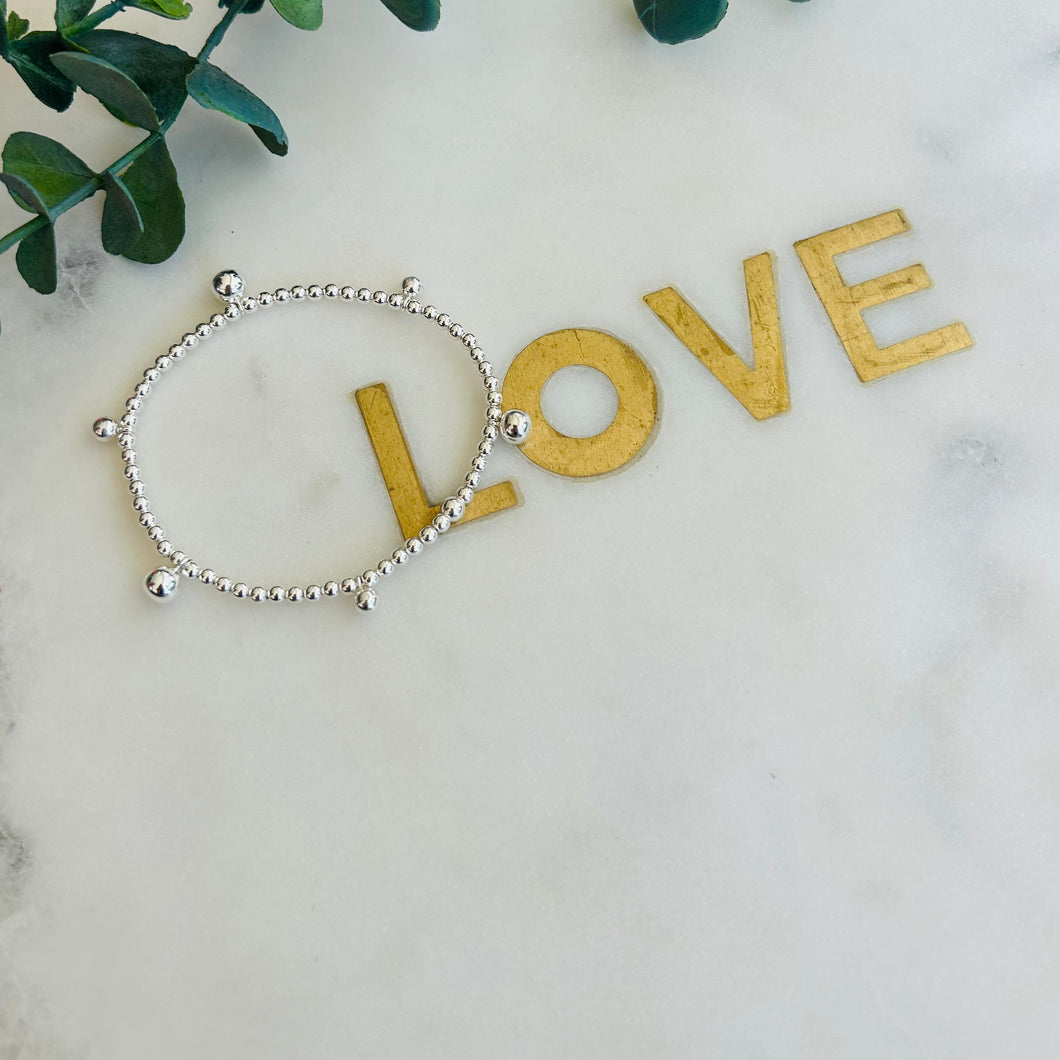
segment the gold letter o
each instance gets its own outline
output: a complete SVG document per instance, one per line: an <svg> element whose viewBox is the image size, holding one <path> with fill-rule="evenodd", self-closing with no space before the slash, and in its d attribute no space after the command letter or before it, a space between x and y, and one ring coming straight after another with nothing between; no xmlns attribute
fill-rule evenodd
<svg viewBox="0 0 1060 1060"><path fill-rule="evenodd" d="M503 386L505 408L520 407L531 415L534 424L526 442L520 448L524 456L545 469L569 477L593 477L616 471L637 456L651 437L658 417L657 388L647 365L633 349L610 334L591 329L567 329L542 336L524 348L513 361L506 374ZM618 394L618 410L613 421L605 430L591 437L571 437L557 432L545 418L539 400L544 385L557 370L570 365L586 365L607 375Z"/></svg>

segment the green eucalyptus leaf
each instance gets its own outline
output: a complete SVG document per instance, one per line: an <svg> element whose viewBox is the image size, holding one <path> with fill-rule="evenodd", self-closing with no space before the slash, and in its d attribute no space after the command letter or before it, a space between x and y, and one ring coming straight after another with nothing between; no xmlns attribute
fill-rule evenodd
<svg viewBox="0 0 1060 1060"><path fill-rule="evenodd" d="M138 207L122 179L105 172L102 176L106 195L102 216L101 232L104 249L109 253L117 255L125 253L146 230Z"/></svg>
<svg viewBox="0 0 1060 1060"><path fill-rule="evenodd" d="M49 213L47 205L35 188L22 178L12 173L0 173L0 180L6 185L13 200L23 209L29 212L34 212L47 217Z"/></svg>
<svg viewBox="0 0 1060 1060"><path fill-rule="evenodd" d="M30 287L42 294L53 294L57 287L57 259L54 226L49 222L23 238L19 244L16 254L16 264L19 272Z"/></svg>
<svg viewBox="0 0 1060 1060"><path fill-rule="evenodd" d="M143 233L122 252L125 257L141 262L154 263L164 261L174 253L183 239L185 228L185 207L176 172L164 139L159 138L120 175L124 187L138 210L143 226Z"/></svg>
<svg viewBox="0 0 1060 1060"><path fill-rule="evenodd" d="M75 86L55 68L51 61L51 55L68 50L70 46L59 33L51 31L33 31L16 40L8 40L6 57L30 90L42 103L57 111L63 111L69 107L73 99Z"/></svg>
<svg viewBox="0 0 1060 1060"><path fill-rule="evenodd" d="M55 22L58 29L64 31L86 17L94 6L95 0L56 0Z"/></svg>
<svg viewBox="0 0 1060 1060"><path fill-rule="evenodd" d="M716 28L726 13L729 0L633 0L638 18L651 36L662 43L676 44L701 37Z"/></svg>
<svg viewBox="0 0 1060 1060"><path fill-rule="evenodd" d="M242 14L256 13L261 10L264 5L264 0L249 0L243 6L240 12ZM226 8L231 7L235 0L219 0L219 7Z"/></svg>
<svg viewBox="0 0 1060 1060"><path fill-rule="evenodd" d="M132 125L152 131L157 131L159 127L158 117L149 99L135 82L118 68L105 61L94 56L73 52L65 52L52 57L53 64L72 81L85 91L96 98L118 119Z"/></svg>
<svg viewBox="0 0 1060 1060"><path fill-rule="evenodd" d="M0 0L0 58L7 59L9 54L9 36L8 27L10 20L7 13L6 0Z"/></svg>
<svg viewBox="0 0 1060 1060"><path fill-rule="evenodd" d="M77 41L88 53L108 63L119 70L136 83L150 101L160 121L164 122L174 115L186 97L185 81L189 72L194 68L195 60L180 48L127 32L112 30L95 30L78 36Z"/></svg>
<svg viewBox="0 0 1060 1060"><path fill-rule="evenodd" d="M169 19L186 19L192 12L192 6L182 0L126 0L126 7L136 8L156 14Z"/></svg>
<svg viewBox="0 0 1060 1060"><path fill-rule="evenodd" d="M273 7L286 21L300 29L307 30L316 30L321 26L323 18L322 0L270 0Z"/></svg>
<svg viewBox="0 0 1060 1060"><path fill-rule="evenodd" d="M32 187L49 211L62 201L95 181L95 175L85 163L61 144L47 137L31 132L16 132L7 139L2 152L3 171L20 178Z"/></svg>
<svg viewBox="0 0 1060 1060"><path fill-rule="evenodd" d="M205 61L200 61L187 80L188 94L197 102L204 107L222 112L249 126L270 152L282 156L288 152L288 142L286 134L277 116L262 100L223 70Z"/></svg>
<svg viewBox="0 0 1060 1060"><path fill-rule="evenodd" d="M18 39L25 35L29 28L30 24L28 20L22 18L13 11L8 15L5 28L6 30L7 39L13 41Z"/></svg>
<svg viewBox="0 0 1060 1060"><path fill-rule="evenodd" d="M417 31L429 31L435 29L440 19L440 0L382 0L386 7L404 24Z"/></svg>

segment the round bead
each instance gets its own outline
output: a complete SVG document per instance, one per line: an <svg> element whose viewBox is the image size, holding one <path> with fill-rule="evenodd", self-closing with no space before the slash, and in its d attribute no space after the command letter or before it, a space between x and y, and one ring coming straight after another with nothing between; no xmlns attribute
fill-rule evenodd
<svg viewBox="0 0 1060 1060"><path fill-rule="evenodd" d="M200 569L199 565L193 562L184 564L180 572L186 577L190 579L198 579L200 573Z"/></svg>
<svg viewBox="0 0 1060 1060"><path fill-rule="evenodd" d="M222 593L227 593L231 591L232 587L232 582L230 578L226 577L221 577L216 580L215 586L216 590Z"/></svg>
<svg viewBox="0 0 1060 1060"><path fill-rule="evenodd" d="M409 553L405 547L398 547L392 554L392 559L395 564L401 565L407 562L409 558Z"/></svg>
<svg viewBox="0 0 1060 1060"><path fill-rule="evenodd" d="M487 423L484 427L482 433L484 439L492 441L497 438L500 429L495 425L491 423Z"/></svg>
<svg viewBox="0 0 1060 1060"><path fill-rule="evenodd" d="M478 450L479 455L487 456L493 451L493 442L490 440L484 439L479 443Z"/></svg>
<svg viewBox="0 0 1060 1060"><path fill-rule="evenodd" d="M208 322L204 322L199 324L196 329L196 334L200 340L211 337L213 330Z"/></svg>
<svg viewBox="0 0 1060 1060"><path fill-rule="evenodd" d="M493 364L487 360L484 360L478 363L478 370L484 377L493 374Z"/></svg>
<svg viewBox="0 0 1060 1060"><path fill-rule="evenodd" d="M471 333L464 333L461 339L464 346L469 350L476 347L477 341L476 336Z"/></svg>
<svg viewBox="0 0 1060 1060"><path fill-rule="evenodd" d="M501 422L501 434L505 441L515 445L519 445L525 442L531 431L532 423L530 416L524 411L519 409L510 409L505 413Z"/></svg>
<svg viewBox="0 0 1060 1060"><path fill-rule="evenodd" d="M274 602L278 602L284 600L286 596L286 590L281 586L276 585L269 590L269 599Z"/></svg>
<svg viewBox="0 0 1060 1060"><path fill-rule="evenodd" d="M96 438L102 441L108 440L114 437L118 430L118 425L116 421L108 417L100 417L94 421L92 428L94 434Z"/></svg>
<svg viewBox="0 0 1060 1060"><path fill-rule="evenodd" d="M451 528L452 522L451 518L447 515L440 513L432 519L432 527L440 534L444 534Z"/></svg>
<svg viewBox="0 0 1060 1060"><path fill-rule="evenodd" d="M443 501L440 507L440 513L446 516L452 521L458 521L463 517L465 507L463 502L457 496L452 496Z"/></svg>
<svg viewBox="0 0 1060 1060"><path fill-rule="evenodd" d="M135 396L143 398L149 394L151 389L149 382L145 381L138 383L134 389Z"/></svg>
<svg viewBox="0 0 1060 1060"><path fill-rule="evenodd" d="M358 587L358 580L355 578L344 578L341 583L341 589L343 593L353 593Z"/></svg>
<svg viewBox="0 0 1060 1060"><path fill-rule="evenodd" d="M173 563L178 566L178 567L184 563L187 558L186 553L180 550L172 552L171 557Z"/></svg>
<svg viewBox="0 0 1060 1060"><path fill-rule="evenodd" d="M126 409L131 412L138 412L142 406L142 399L135 397L130 397L126 402Z"/></svg>
<svg viewBox="0 0 1060 1060"><path fill-rule="evenodd" d="M265 602L268 598L268 592L263 586L256 586L250 590L250 599L254 602Z"/></svg>
<svg viewBox="0 0 1060 1060"><path fill-rule="evenodd" d="M451 336L455 338L462 339L465 333L464 329L459 323L452 323L448 329Z"/></svg>
<svg viewBox="0 0 1060 1060"><path fill-rule="evenodd" d="M226 319L231 320L237 319L242 315L242 311L239 305L233 302L226 307L223 313Z"/></svg>
<svg viewBox="0 0 1060 1060"><path fill-rule="evenodd" d="M135 496L139 496L145 492L145 484L138 480L129 481L129 491Z"/></svg>
<svg viewBox="0 0 1060 1060"><path fill-rule="evenodd" d="M157 542L162 540L165 536L164 528L157 524L149 528L148 537L153 542Z"/></svg>
<svg viewBox="0 0 1060 1060"><path fill-rule="evenodd" d="M342 299L348 301L354 300L356 292L351 286L345 286L341 288L340 294Z"/></svg>
<svg viewBox="0 0 1060 1060"><path fill-rule="evenodd" d="M124 469L125 478L132 480L139 479L140 475L140 470L138 466L134 464L129 464Z"/></svg>
<svg viewBox="0 0 1060 1060"><path fill-rule="evenodd" d="M386 559L382 559L379 563L376 569L380 577L390 576L394 569L394 564L392 560Z"/></svg>
<svg viewBox="0 0 1060 1060"><path fill-rule="evenodd" d="M149 367L143 371L143 379L147 382L154 382L159 378L160 374L159 370L155 367Z"/></svg>
<svg viewBox="0 0 1060 1060"><path fill-rule="evenodd" d="M161 355L156 358L155 365L160 371L164 371L170 368L172 361L168 355Z"/></svg>
<svg viewBox="0 0 1060 1060"><path fill-rule="evenodd" d="M287 600L294 603L301 602L305 597L305 591L300 586L292 586L287 590L286 597Z"/></svg>
<svg viewBox="0 0 1060 1060"><path fill-rule="evenodd" d="M412 276L408 276L402 282L402 290L405 294L410 296L419 294L422 288L422 284L419 278Z"/></svg>
<svg viewBox="0 0 1060 1060"><path fill-rule="evenodd" d="M324 296L324 290L319 284L313 284L309 286L307 293L309 298L316 300Z"/></svg>
<svg viewBox="0 0 1060 1060"><path fill-rule="evenodd" d="M429 525L422 528L419 532L419 538L424 544L428 545L433 543L437 540L438 532L433 525Z"/></svg>
<svg viewBox="0 0 1060 1060"><path fill-rule="evenodd" d="M277 302L285 303L291 299L291 292L285 288L279 288L274 292L274 296Z"/></svg>
<svg viewBox="0 0 1060 1060"><path fill-rule="evenodd" d="M242 300L240 304L243 310L248 313L251 313L255 311L260 307L257 299L253 297L247 297Z"/></svg>
<svg viewBox="0 0 1060 1060"><path fill-rule="evenodd" d="M486 419L488 422L495 423L502 418L502 413L500 408L493 406L489 406L486 415Z"/></svg>
<svg viewBox="0 0 1060 1060"><path fill-rule="evenodd" d="M182 344L173 344L168 350L169 356L174 359L180 359L186 351Z"/></svg>
<svg viewBox="0 0 1060 1060"><path fill-rule="evenodd" d="M123 449L132 447L134 439L131 431L123 430L118 434L117 442Z"/></svg>
<svg viewBox="0 0 1060 1060"><path fill-rule="evenodd" d="M241 276L233 270L227 269L220 272L213 278L213 289L218 296L226 300L239 298L243 293L245 285Z"/></svg>
<svg viewBox="0 0 1060 1060"><path fill-rule="evenodd" d="M371 291L367 288L359 288L356 293L356 298L362 302L367 302L371 300Z"/></svg>
<svg viewBox="0 0 1060 1060"><path fill-rule="evenodd" d="M179 580L172 570L161 566L150 572L145 579L145 589L152 598L159 600L169 599L175 594L179 586Z"/></svg>
<svg viewBox="0 0 1060 1060"><path fill-rule="evenodd" d="M149 510L150 503L147 497L143 495L135 496L132 506L134 511L141 512Z"/></svg>
<svg viewBox="0 0 1060 1060"><path fill-rule="evenodd" d="M193 350L198 344L199 340L197 335L193 332L189 332L184 335L182 340L182 344L186 350Z"/></svg>
<svg viewBox="0 0 1060 1060"><path fill-rule="evenodd" d="M398 293L391 293L388 298L388 304L394 308L403 308L405 304L405 296Z"/></svg>
<svg viewBox="0 0 1060 1060"><path fill-rule="evenodd" d="M388 296L386 292L381 290L377 290L372 295L372 300L378 304L384 304L388 301Z"/></svg>
<svg viewBox="0 0 1060 1060"><path fill-rule="evenodd" d="M154 515L149 511L145 511L140 514L139 519L141 526L149 529L153 527L156 521Z"/></svg>
<svg viewBox="0 0 1060 1060"><path fill-rule="evenodd" d="M474 496L474 490L466 484L458 489L456 495L460 500L464 502L465 506L471 503Z"/></svg>
<svg viewBox="0 0 1060 1060"><path fill-rule="evenodd" d="M417 555L423 548L423 542L417 537L413 537L406 540L404 547L410 555Z"/></svg>
<svg viewBox="0 0 1060 1060"><path fill-rule="evenodd" d="M124 448L122 451L121 456L124 463L129 464L136 463L137 454L132 448Z"/></svg>
<svg viewBox="0 0 1060 1060"><path fill-rule="evenodd" d="M213 585L217 580L216 572L211 569L205 568L200 571L198 577L201 582L206 585Z"/></svg>
<svg viewBox="0 0 1060 1060"><path fill-rule="evenodd" d="M496 376L488 375L483 381L485 388L491 392L500 390L500 381Z"/></svg>
<svg viewBox="0 0 1060 1060"><path fill-rule="evenodd" d="M473 470L466 475L465 479L465 483L469 488L474 489L478 487L480 480L480 472Z"/></svg>
<svg viewBox="0 0 1060 1060"><path fill-rule="evenodd" d="M417 315L422 312L422 305L418 300L410 298L406 303L405 308L410 314Z"/></svg>
<svg viewBox="0 0 1060 1060"><path fill-rule="evenodd" d="M470 351L471 359L477 363L483 361L485 358L485 352L481 347L476 347Z"/></svg>
<svg viewBox="0 0 1060 1060"><path fill-rule="evenodd" d="M363 589L357 592L355 599L356 606L363 611L370 611L374 609L377 603L377 595L370 589Z"/></svg>
<svg viewBox="0 0 1060 1060"><path fill-rule="evenodd" d="M240 599L246 598L250 594L250 589L246 583L238 582L232 587L231 591L233 596Z"/></svg>
<svg viewBox="0 0 1060 1060"><path fill-rule="evenodd" d="M448 329L453 320L447 313L442 313L436 317L436 323L443 328Z"/></svg>
<svg viewBox="0 0 1060 1060"><path fill-rule="evenodd" d="M311 601L315 601L321 598L322 594L321 586L316 584L307 585L305 592L305 599Z"/></svg>
<svg viewBox="0 0 1060 1060"><path fill-rule="evenodd" d="M327 581L323 587L324 596L331 597L337 596L340 590L339 582L334 581Z"/></svg>
<svg viewBox="0 0 1060 1060"><path fill-rule="evenodd" d="M211 316L209 321L210 327L214 330L220 330L226 325L226 319L222 313L216 313Z"/></svg>
<svg viewBox="0 0 1060 1060"><path fill-rule="evenodd" d="M435 320L438 315L438 311L436 307L432 305L428 305L423 308L423 316L429 320Z"/></svg>
<svg viewBox="0 0 1060 1060"><path fill-rule="evenodd" d="M368 587L374 587L377 583L379 577L377 571L373 570L366 570L360 577L361 584Z"/></svg>
<svg viewBox="0 0 1060 1060"><path fill-rule="evenodd" d="M324 288L324 294L327 298L332 299L339 297L339 289L337 285L333 283L329 283Z"/></svg>
<svg viewBox="0 0 1060 1060"><path fill-rule="evenodd" d="M271 305L274 300L274 295L270 292L266 291L260 293L258 297L258 302L260 306L267 307Z"/></svg>
<svg viewBox="0 0 1060 1060"><path fill-rule="evenodd" d="M487 393L487 405L490 407L500 407L504 401L501 393L497 391Z"/></svg>
<svg viewBox="0 0 1060 1060"><path fill-rule="evenodd" d="M480 454L471 460L471 469L475 471L481 471L485 469L487 462L486 457Z"/></svg>
<svg viewBox="0 0 1060 1060"><path fill-rule="evenodd" d="M174 550L174 545L168 539L163 539L156 543L156 549L161 556L166 557L171 556Z"/></svg>
<svg viewBox="0 0 1060 1060"><path fill-rule="evenodd" d="M304 285L296 285L291 288L291 296L294 300L299 301L305 300L307 296L307 291Z"/></svg>

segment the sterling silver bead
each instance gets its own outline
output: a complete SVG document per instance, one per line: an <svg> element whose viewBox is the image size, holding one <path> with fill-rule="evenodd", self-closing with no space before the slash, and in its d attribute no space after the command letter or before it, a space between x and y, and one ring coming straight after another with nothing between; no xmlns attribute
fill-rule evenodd
<svg viewBox="0 0 1060 1060"><path fill-rule="evenodd" d="M438 537L438 531L433 525L429 525L422 528L419 533L419 537L420 541L427 545L434 543Z"/></svg>
<svg viewBox="0 0 1060 1060"><path fill-rule="evenodd" d="M197 335L193 332L189 332L184 335L182 340L182 344L185 350L193 350L198 344L199 340Z"/></svg>
<svg viewBox="0 0 1060 1060"><path fill-rule="evenodd" d="M367 288L359 288L356 293L356 298L362 302L367 302L371 300L371 291Z"/></svg>
<svg viewBox="0 0 1060 1060"><path fill-rule="evenodd" d="M423 550L423 542L417 537L412 537L406 540L404 547L409 554L414 556Z"/></svg>
<svg viewBox="0 0 1060 1060"><path fill-rule="evenodd" d="M281 586L273 586L269 591L269 599L274 602L280 602L286 598L286 590Z"/></svg>
<svg viewBox="0 0 1060 1060"><path fill-rule="evenodd" d="M386 291L378 290L373 293L372 298L373 301L378 304L386 304L388 299Z"/></svg>
<svg viewBox="0 0 1060 1060"><path fill-rule="evenodd" d="M264 602L268 599L268 592L263 586L256 586L250 590L250 598L252 601L257 603Z"/></svg>
<svg viewBox="0 0 1060 1060"><path fill-rule="evenodd" d="M324 288L324 294L327 298L332 299L339 297L339 289L337 285L333 283L329 283Z"/></svg>
<svg viewBox="0 0 1060 1060"><path fill-rule="evenodd" d="M388 304L394 308L403 308L406 300L404 295L397 293L392 293L388 298Z"/></svg>
<svg viewBox="0 0 1060 1060"><path fill-rule="evenodd" d="M321 586L316 584L307 585L305 592L305 599L311 601L315 601L321 598L322 594Z"/></svg>
<svg viewBox="0 0 1060 1060"><path fill-rule="evenodd" d="M309 298L316 300L322 298L325 290L318 284L313 284L309 286L307 293Z"/></svg>
<svg viewBox="0 0 1060 1060"><path fill-rule="evenodd" d="M286 595L287 600L294 603L301 602L305 596L305 591L300 586L292 586L287 590Z"/></svg>
<svg viewBox="0 0 1060 1060"><path fill-rule="evenodd" d="M525 411L518 409L510 409L504 415L501 425L501 434L505 441L515 445L520 445L524 443L530 434L532 426L531 418Z"/></svg>
<svg viewBox="0 0 1060 1060"><path fill-rule="evenodd" d="M327 581L323 587L323 592L325 596L332 597L337 596L340 590L339 582L334 581Z"/></svg>
<svg viewBox="0 0 1060 1060"><path fill-rule="evenodd" d="M370 588L375 586L378 582L379 576L377 570L365 570L360 577L360 581L362 585Z"/></svg>
<svg viewBox="0 0 1060 1060"><path fill-rule="evenodd" d="M471 503L474 496L474 492L472 488L464 484L456 493L457 498L464 502L465 506Z"/></svg>
<svg viewBox="0 0 1060 1060"><path fill-rule="evenodd" d="M218 296L227 301L241 297L244 291L245 285L243 279L236 271L230 269L219 272L213 279L213 289Z"/></svg>
<svg viewBox="0 0 1060 1060"><path fill-rule="evenodd" d="M306 288L302 285L296 285L291 288L291 297L297 301L302 301L306 299L307 293Z"/></svg>
<svg viewBox="0 0 1060 1060"><path fill-rule="evenodd" d="M451 496L443 501L440 507L440 512L454 522L459 520L463 517L465 509L464 502L455 496Z"/></svg>
<svg viewBox="0 0 1060 1060"><path fill-rule="evenodd" d="M246 598L250 592L250 588L244 583L238 582L231 588L232 595L237 598L242 599Z"/></svg>
<svg viewBox="0 0 1060 1060"><path fill-rule="evenodd" d="M208 338L212 336L213 330L210 324L206 322L199 324L196 329L196 333L200 340Z"/></svg>
<svg viewBox="0 0 1060 1060"><path fill-rule="evenodd" d="M356 606L363 611L370 611L374 609L377 603L377 595L370 589L363 589L358 591L355 597Z"/></svg>
<svg viewBox="0 0 1060 1060"><path fill-rule="evenodd" d="M227 593L231 591L232 587L232 582L230 578L226 577L221 577L216 580L215 586L216 590L222 593Z"/></svg>
<svg viewBox="0 0 1060 1060"><path fill-rule="evenodd" d="M147 592L153 599L164 600L171 598L176 592L179 586L179 580L172 570L161 566L150 572L145 579L144 585Z"/></svg>
<svg viewBox="0 0 1060 1060"><path fill-rule="evenodd" d="M96 438L102 441L108 440L114 437L118 430L118 425L116 421L108 417L100 417L94 421L92 428L94 434Z"/></svg>
<svg viewBox="0 0 1060 1060"><path fill-rule="evenodd" d="M350 286L345 286L341 288L340 294L342 299L348 301L354 300L356 293L354 289Z"/></svg>
<svg viewBox="0 0 1060 1060"><path fill-rule="evenodd" d="M407 295L411 296L419 294L422 288L422 284L419 278L412 276L408 276L402 282L402 291Z"/></svg>
<svg viewBox="0 0 1060 1060"><path fill-rule="evenodd" d="M227 320L236 320L242 315L242 311L239 305L234 302L230 302L223 312L223 314Z"/></svg>
<svg viewBox="0 0 1060 1060"><path fill-rule="evenodd" d="M401 565L407 562L409 558L409 554L406 548L403 546L394 550L392 554L392 559L395 564Z"/></svg>
<svg viewBox="0 0 1060 1060"><path fill-rule="evenodd" d="M389 576L394 570L394 562L389 559L384 559L379 562L376 568L380 576L383 577Z"/></svg>
<svg viewBox="0 0 1060 1060"><path fill-rule="evenodd" d="M444 534L451 528L452 522L451 518L447 515L440 513L432 519L432 527L440 534Z"/></svg>

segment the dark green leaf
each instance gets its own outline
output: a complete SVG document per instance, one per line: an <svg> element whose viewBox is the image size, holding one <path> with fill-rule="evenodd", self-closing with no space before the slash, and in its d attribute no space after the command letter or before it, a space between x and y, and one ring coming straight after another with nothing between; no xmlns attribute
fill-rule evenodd
<svg viewBox="0 0 1060 1060"><path fill-rule="evenodd" d="M123 253L126 258L147 263L155 263L165 260L173 254L182 241L185 229L185 215L184 200L177 179L177 175L164 140L160 138L121 174L121 180L139 212L145 230Z"/></svg>
<svg viewBox="0 0 1060 1060"><path fill-rule="evenodd" d="M94 6L95 0L57 0L55 16L56 26L60 31L64 31L86 17Z"/></svg>
<svg viewBox="0 0 1060 1060"><path fill-rule="evenodd" d="M440 0L381 0L387 8L406 25L415 30L422 31L429 31L435 29L440 19Z"/></svg>
<svg viewBox="0 0 1060 1060"><path fill-rule="evenodd" d="M0 0L0 58L7 59L9 54L9 39L8 26L9 18L7 13L6 0Z"/></svg>
<svg viewBox="0 0 1060 1060"><path fill-rule="evenodd" d="M28 20L22 18L13 11L12 11L7 19L6 26L6 32L8 40L14 41L25 35L29 28L30 24Z"/></svg>
<svg viewBox="0 0 1060 1060"><path fill-rule="evenodd" d="M0 173L0 179L7 187L12 198L19 206L25 210L47 216L49 212L47 205L36 190L28 182L12 173Z"/></svg>
<svg viewBox="0 0 1060 1060"><path fill-rule="evenodd" d="M200 61L187 80L188 94L201 105L207 108L217 110L249 125L268 150L277 155L286 155L288 148L287 136L279 120L273 111L253 93L221 69L205 61Z"/></svg>
<svg viewBox="0 0 1060 1060"><path fill-rule="evenodd" d="M185 80L196 61L181 49L135 34L113 30L95 30L78 36L78 42L88 53L109 63L133 80L149 99L160 121L165 121L175 113L186 97Z"/></svg>
<svg viewBox="0 0 1060 1060"><path fill-rule="evenodd" d="M58 33L50 31L34 31L17 40L9 41L7 58L34 95L47 106L60 112L69 107L74 95L75 86L54 67L51 61L52 55L69 49L70 45Z"/></svg>
<svg viewBox="0 0 1060 1060"><path fill-rule="evenodd" d="M270 0L271 4L280 15L291 24L303 30L314 30L320 27L323 19L322 0Z"/></svg>
<svg viewBox="0 0 1060 1060"><path fill-rule="evenodd" d="M32 187L49 210L65 199L93 183L95 175L79 158L58 142L39 134L28 132L16 132L8 138L2 151L3 170L22 179Z"/></svg>
<svg viewBox="0 0 1060 1060"><path fill-rule="evenodd" d="M662 43L675 44L701 37L717 27L727 11L727 0L634 0L634 6L639 19L651 36Z"/></svg>
<svg viewBox="0 0 1060 1060"><path fill-rule="evenodd" d="M102 215L101 235L104 248L107 252L116 255L125 253L144 232L144 224L137 206L126 187L120 179L105 172L102 176L106 194L105 204Z"/></svg>
<svg viewBox="0 0 1060 1060"><path fill-rule="evenodd" d="M241 9L240 14L255 13L261 10L264 4L264 0L248 0ZM219 6L223 8L227 8L232 6L234 0L219 0Z"/></svg>
<svg viewBox="0 0 1060 1060"><path fill-rule="evenodd" d="M192 6L182 0L126 0L126 7L132 7L144 10L171 19L185 19L191 14Z"/></svg>
<svg viewBox="0 0 1060 1060"><path fill-rule="evenodd" d="M22 239L16 253L16 262L19 272L30 287L42 294L53 294L57 286L57 271L56 246L53 225L49 222Z"/></svg>
<svg viewBox="0 0 1060 1060"><path fill-rule="evenodd" d="M118 68L95 56L72 52L65 52L52 57L53 64L74 83L97 99L118 119L132 125L157 132L159 126L158 117L149 99L135 82Z"/></svg>

